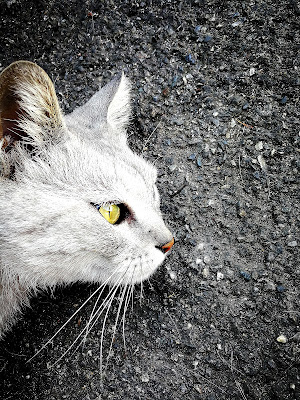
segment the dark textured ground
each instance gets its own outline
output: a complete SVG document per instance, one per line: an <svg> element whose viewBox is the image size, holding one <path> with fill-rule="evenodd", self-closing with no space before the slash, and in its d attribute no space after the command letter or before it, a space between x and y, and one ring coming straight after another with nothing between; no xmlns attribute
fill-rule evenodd
<svg viewBox="0 0 300 400"><path fill-rule="evenodd" d="M80 314L81 326L76 318L32 363L24 364L88 296L93 288L85 286L61 289L52 296L45 294L32 302L32 307L0 346L1 400L70 399L74 400L115 399L238 399L291 400L300 398L299 345L300 340L299 301L299 174L299 84L300 7L297 1L142 1L45 1L1 0L0 69L17 59L34 60L47 71L55 83L62 106L66 112L85 101L96 90L100 77L102 84L122 68L133 82L134 114L130 140L133 147L158 165L163 212L177 239L176 246L165 264L146 286L142 305L136 298L133 311L128 314L125 330L127 349L124 353L121 334L117 336L103 387L99 375L99 325L90 335L85 346L61 360L54 369L49 368L63 353L81 329L93 305L87 306ZM110 330L114 321L113 312L107 324L106 351L109 345ZM288 343L279 343L276 339L282 333Z"/></svg>

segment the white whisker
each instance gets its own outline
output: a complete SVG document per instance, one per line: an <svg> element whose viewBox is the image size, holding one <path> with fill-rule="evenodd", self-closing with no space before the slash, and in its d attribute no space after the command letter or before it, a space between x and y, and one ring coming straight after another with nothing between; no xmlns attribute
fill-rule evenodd
<svg viewBox="0 0 300 400"><path fill-rule="evenodd" d="M140 286L140 305L142 305L143 293L143 280L141 279ZM142 278L142 265L141 267L141 278Z"/></svg>
<svg viewBox="0 0 300 400"><path fill-rule="evenodd" d="M127 282L126 282L122 291L122 293L121 297L119 301L119 304L117 314L115 319L115 323L114 323L112 336L108 353L108 357L107 361L109 359L111 352L113 343L115 336L116 331L120 313L124 298L125 294L127 290Z"/></svg>
<svg viewBox="0 0 300 400"><path fill-rule="evenodd" d="M115 289L111 297L111 299L107 307L107 310L105 314L102 326L101 336L100 343L100 360L99 365L100 363L100 367L101 379L102 377L102 368L103 362L102 364L103 356L103 343L104 333L106 322L111 305L113 300L115 296L115 294L118 289L120 285L120 283Z"/></svg>
<svg viewBox="0 0 300 400"><path fill-rule="evenodd" d="M76 349L80 347L80 345L86 341L86 338L99 319L102 314L104 310L110 302L112 297L114 297L115 293L120 286L123 278L123 276L121 276L109 291L109 292L104 299L101 304L96 311L94 311L98 302L99 302L100 296L100 294L98 297L92 311L91 315L87 324L78 336L78 338L83 335L84 331L86 331L84 337L76 348ZM104 288L101 292L102 294L103 292ZM91 322L93 322L92 324L91 326Z"/></svg>
<svg viewBox="0 0 300 400"><path fill-rule="evenodd" d="M85 341L87 336L91 329L89 327L91 323L94 318L94 316L98 314L99 312L99 308L95 313L95 310L100 299L102 295L105 288L105 286L104 285L99 295L98 296L96 301L94 305L88 322L84 328L85 331L86 329L86 332L84 340ZM100 309L109 295L111 291L110 291L101 304ZM113 286L111 290L113 290L114 286ZM114 274L111 275L111 276L112 277ZM115 272L116 274L116 271Z"/></svg>
<svg viewBox="0 0 300 400"><path fill-rule="evenodd" d="M132 305L132 313L134 310L133 311L134 302L134 292L133 294L134 290L134 285L132 285L131 290Z"/></svg>
<svg viewBox="0 0 300 400"><path fill-rule="evenodd" d="M89 321L87 325L84 329L87 329L89 326L92 320L96 318L96 319L93 323L90 329L88 329L87 334L89 333L95 324L97 322L103 311L106 307L110 300L109 299L116 291L120 286L125 274L126 274L127 271L125 271L123 275L119 278L115 284L113 285L108 294L103 301L95 313L94 311L95 307L93 309L93 315L91 316ZM99 297L97 300L98 303L99 299Z"/></svg>
<svg viewBox="0 0 300 400"><path fill-rule="evenodd" d="M99 295L98 296L96 301L94 305L88 322L84 328L84 329L86 332L85 337L84 337L82 342L84 343L88 334L94 325L94 323L91 328L89 328L90 324L94 318L94 316L98 314L99 312L99 308L95 313L95 310L100 299L102 295L105 288L105 286L104 285ZM118 272L120 268L119 267L112 275L111 273L110 280L114 274ZM103 305L108 296L109 296L110 292L109 293L106 297L102 303L100 307ZM123 276L122 277L123 279ZM98 318L97 319L98 321Z"/></svg>
<svg viewBox="0 0 300 400"><path fill-rule="evenodd" d="M107 285L113 274L102 284L89 296L87 300L84 301L84 302L71 316L56 332L37 352L28 360L25 362L27 363L29 362L37 356L41 351L45 349L49 343L53 341L53 340L64 328L74 317L95 295L98 292Z"/></svg>
<svg viewBox="0 0 300 400"><path fill-rule="evenodd" d="M132 286L128 286L127 291L124 307L123 311L122 324L122 328L123 340L124 350L126 354L126 350L125 333L125 319L126 313L128 306L128 304L130 300L130 293L131 289L133 286L133 284L130 285Z"/></svg>
<svg viewBox="0 0 300 400"><path fill-rule="evenodd" d="M99 308L100 309L102 308L101 312L96 312L93 318L95 319L89 331L88 330L88 334L92 328L98 320L100 317L107 304L109 303L108 307L110 307L111 302L114 297L115 293L119 286L122 279L122 276L119 280L118 285L117 285L115 290L114 290L115 286L115 284L109 293L106 297L104 301ZM86 330L86 326L77 336L76 338L68 348L50 367L54 367L61 359L65 357L65 356L74 346L82 336L83 335L85 330ZM75 349L75 351L78 349L85 339L86 337L85 335L84 337L80 342ZM110 297L110 298L105 304L105 300ZM113 289L114 291L112 294Z"/></svg>

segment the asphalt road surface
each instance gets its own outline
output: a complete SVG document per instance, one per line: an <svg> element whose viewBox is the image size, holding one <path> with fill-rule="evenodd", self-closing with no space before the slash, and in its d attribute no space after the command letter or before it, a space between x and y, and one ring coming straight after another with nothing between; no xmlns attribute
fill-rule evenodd
<svg viewBox="0 0 300 400"><path fill-rule="evenodd" d="M0 70L19 58L34 61L46 70L54 82L62 108L66 114L88 99L97 88L123 69L132 82L134 113L129 131L131 147L156 165L159 171L158 183L165 219L176 238L176 243L165 263L144 287L142 300L138 286L127 313L125 327L126 349L123 344L122 324L118 329L109 359L108 354L118 303L114 303L106 324L103 355L106 368L101 380L99 364L102 321L91 331L84 345L60 358L84 327L93 307L93 302L86 305L50 344L30 362L26 363L97 287L85 285L61 288L53 293L41 293L0 346L0 400L190 399L221 400L291 400L300 398L299 345L300 340L299 303L299 84L300 9L297 1L147 1L80 1L2 0L0 11Z"/></svg>

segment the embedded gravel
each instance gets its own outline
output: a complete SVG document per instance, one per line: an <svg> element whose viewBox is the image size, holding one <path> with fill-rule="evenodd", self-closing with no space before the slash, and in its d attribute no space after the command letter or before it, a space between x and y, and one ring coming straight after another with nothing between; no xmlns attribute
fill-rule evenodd
<svg viewBox="0 0 300 400"><path fill-rule="evenodd" d="M46 70L54 82L64 111L69 112L89 98L94 91L123 69L133 83L134 111L129 138L132 148L157 165L159 170L158 184L165 218L176 238L176 244L166 262L144 287L142 300L137 287L132 309L128 310L125 327L126 351L123 346L122 325L118 330L102 383L99 368L101 322L88 336L85 345L60 358L75 339L89 317L93 304L88 304L70 324L31 362L25 363L57 330L96 288L80 284L41 295L32 301L32 306L0 345L0 399L26 400L165 399L242 400L300 400L299 344L300 340L299 261L299 87L300 7L297 1L206 1L52 0L2 0L0 6L0 71L12 61L23 59L35 61ZM107 321L104 342L104 358L108 352L117 307L115 303Z"/></svg>

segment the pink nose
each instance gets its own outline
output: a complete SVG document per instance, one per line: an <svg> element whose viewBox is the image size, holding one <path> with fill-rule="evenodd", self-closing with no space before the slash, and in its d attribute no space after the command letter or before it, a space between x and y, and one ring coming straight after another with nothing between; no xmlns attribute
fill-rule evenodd
<svg viewBox="0 0 300 400"><path fill-rule="evenodd" d="M174 244L175 240L174 242L174 238L172 238L172 240L166 244L161 247L164 253L166 253L171 249Z"/></svg>

